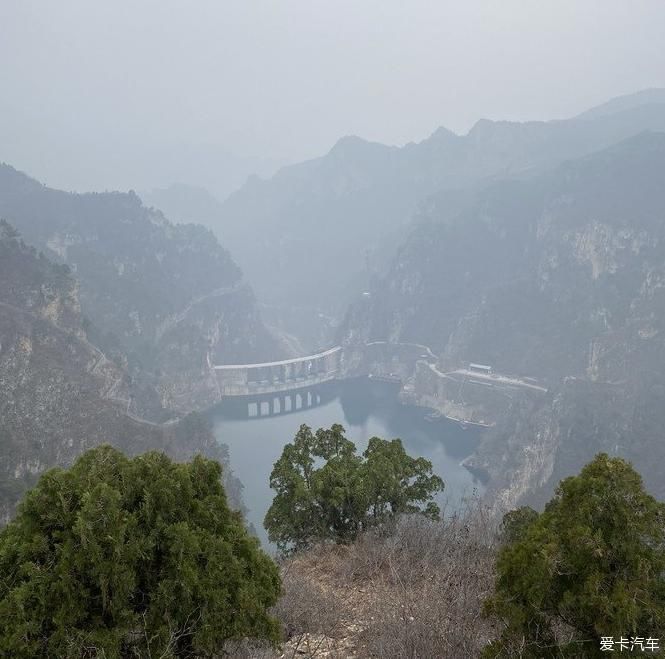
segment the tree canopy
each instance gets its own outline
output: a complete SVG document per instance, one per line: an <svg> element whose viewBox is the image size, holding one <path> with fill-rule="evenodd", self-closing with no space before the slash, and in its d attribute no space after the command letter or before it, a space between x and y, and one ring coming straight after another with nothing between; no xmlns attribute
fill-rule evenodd
<svg viewBox="0 0 665 659"><path fill-rule="evenodd" d="M522 506L520 508L510 511L503 516L500 535L503 542L507 544L515 542L523 537L531 524L538 519L538 514L535 510L528 506Z"/></svg>
<svg viewBox="0 0 665 659"><path fill-rule="evenodd" d="M443 481L432 473L432 464L424 458L413 458L406 453L399 438L389 441L374 437L370 439L366 450L359 457L355 444L346 438L344 427L335 423L330 429L319 428L315 433L306 425L301 425L292 443L286 445L270 476L270 486L277 492L263 522L270 539L282 549L301 549L321 540L349 542L368 527L381 524L402 513L421 513L433 518L439 517L439 509L432 497L444 487Z"/></svg>
<svg viewBox="0 0 665 659"><path fill-rule="evenodd" d="M0 533L0 655L17 657L148 656L159 657L218 656L226 639L253 637L277 641L279 624L266 612L278 599L280 584L277 568L246 531L240 514L229 509L221 481L221 466L216 462L199 457L186 464L175 464L162 453L152 452L130 459L107 445L85 452L70 469L55 468L45 473L21 504L16 518Z"/></svg>
<svg viewBox="0 0 665 659"><path fill-rule="evenodd" d="M601 649L601 638L658 637L665 625L665 506L645 492L640 475L624 460L600 454L577 475L563 480L542 514L523 509L512 515L506 524L508 543L499 554L496 594L488 603L488 609L505 620L506 626L501 639L488 648L486 656L556 657L567 656L606 656Z"/></svg>

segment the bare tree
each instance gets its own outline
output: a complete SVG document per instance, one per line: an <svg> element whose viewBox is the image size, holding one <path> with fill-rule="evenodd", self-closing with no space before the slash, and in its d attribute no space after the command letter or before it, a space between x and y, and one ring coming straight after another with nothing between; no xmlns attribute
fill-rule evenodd
<svg viewBox="0 0 665 659"><path fill-rule="evenodd" d="M283 565L284 594L275 611L290 637L283 656L327 657L344 656L395 658L477 656L484 645L496 635L492 622L482 615L483 602L493 590L495 561L498 538L497 525L488 508L478 498L470 498L462 509L440 521L431 521L419 515L403 516L390 528L377 529L362 535L352 546L322 545L286 561Z"/></svg>

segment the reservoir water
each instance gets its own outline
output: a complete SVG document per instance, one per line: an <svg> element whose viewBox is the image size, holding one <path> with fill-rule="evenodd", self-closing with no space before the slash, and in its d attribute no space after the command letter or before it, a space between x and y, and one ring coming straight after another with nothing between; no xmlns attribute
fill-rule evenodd
<svg viewBox="0 0 665 659"><path fill-rule="evenodd" d="M397 397L397 389L393 384L362 379L329 384L323 403L319 406L279 415L256 418L238 418L237 410L229 410L221 406L212 410L210 414L218 441L226 443L229 447L231 466L244 485L243 498L249 510L248 517L263 542L267 542L263 519L275 493L269 487L269 475L285 444L291 441L301 424L306 424L314 429L340 423L345 427L347 437L355 443L360 453L365 449L369 439L374 436L386 439L401 438L407 453L415 457L423 456L432 462L434 472L443 478L446 488L439 498L439 504L449 511L459 506L460 499L482 489L480 482L459 463L476 448L482 431L474 428L462 429L457 424L444 419L428 420L426 409L401 405Z"/></svg>

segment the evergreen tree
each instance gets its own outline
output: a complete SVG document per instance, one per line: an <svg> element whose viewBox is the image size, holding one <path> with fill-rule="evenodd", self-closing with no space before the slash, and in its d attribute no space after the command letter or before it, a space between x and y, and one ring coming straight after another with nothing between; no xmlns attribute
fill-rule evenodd
<svg viewBox="0 0 665 659"><path fill-rule="evenodd" d="M532 507L524 506L514 510L510 511L503 516L501 528L501 538L504 543L513 543L522 538L532 523L538 519L538 514Z"/></svg>
<svg viewBox="0 0 665 659"><path fill-rule="evenodd" d="M226 639L253 637L277 641L278 624L266 612L276 601L281 588L277 568L246 531L240 514L229 509L221 482L221 466L216 462L197 457L190 464L176 464L157 451L131 459L107 445L88 451L68 470L57 468L46 472L20 505L18 515L0 534L0 655L16 657L149 656L155 657L218 656Z"/></svg>
<svg viewBox="0 0 665 659"><path fill-rule="evenodd" d="M356 446L344 436L344 427L335 423L330 429L319 429L314 433L307 425L301 425L292 443L286 445L270 476L270 485L277 493L264 521L270 539L282 549L302 549L321 539L348 543L369 526L382 524L402 513L421 513L437 518L440 510L431 498L444 487L443 481L432 473L432 463L422 458L412 458L405 452L400 439L389 441L373 437L363 455L358 457Z"/></svg>
<svg viewBox="0 0 665 659"><path fill-rule="evenodd" d="M506 626L501 639L487 648L486 656L557 657L566 656L583 657L606 656L607 652L601 651L601 638L659 637L665 625L665 506L646 493L640 475L624 460L600 454L577 475L563 480L543 513L535 518L523 510L517 517L523 522L513 527L513 540L503 548L499 556L496 594L488 603L488 609L505 620Z"/></svg>

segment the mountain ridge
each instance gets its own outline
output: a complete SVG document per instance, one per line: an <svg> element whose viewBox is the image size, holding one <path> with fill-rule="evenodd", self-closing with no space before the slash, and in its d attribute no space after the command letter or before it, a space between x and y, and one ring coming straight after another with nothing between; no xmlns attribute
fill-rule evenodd
<svg viewBox="0 0 665 659"><path fill-rule="evenodd" d="M31 486L44 470L57 465L66 466L85 450L103 443L110 443L130 454L161 449L176 459L185 460L200 452L226 464L225 481L235 506L242 509L241 486L228 467L228 449L218 444L209 426L200 416L189 416L176 423L164 425L146 422L127 413L129 397L141 395L128 373L87 341L80 311L77 284L67 266L53 263L23 242L10 224L0 222L0 401L0 440L3 449L0 459L0 523L6 523L26 488Z"/></svg>
<svg viewBox="0 0 665 659"><path fill-rule="evenodd" d="M351 344L380 340L426 344L439 355L438 370L445 373L473 362L489 364L497 371L537 379L548 391L542 395L522 395L516 390L504 392L501 414L489 394L457 389L438 393L429 369L417 369L412 391L422 391L431 406L470 405L474 396L491 406L497 425L486 433L479 449L464 463L488 477L488 497L505 510L524 503L543 503L558 482L602 451L628 458L641 470L650 489L659 496L665 495L657 465L665 458L659 437L665 421L663 366L665 359L665 222L665 133L646 131L594 154L566 162L532 180L494 182L451 214L443 197L396 255L388 274L351 308L339 338Z"/></svg>
<svg viewBox="0 0 665 659"><path fill-rule="evenodd" d="M395 147L371 143L357 137L342 138L325 156L283 168L272 179L251 181L224 202L215 228L234 254L261 301L281 305L287 318L293 296L311 307L313 316L320 312L339 318L348 301L368 287L371 279L384 271L392 254L409 232L413 223L436 195L455 194L504 178L530 178L568 159L582 157L647 129L665 131L665 105L649 104L624 108L589 119L574 118L547 122L514 122L481 120L463 137L442 128L423 141ZM307 277L301 271L302 254L317 254L309 264ZM244 239L247 230L257 236L251 242Z"/></svg>
<svg viewBox="0 0 665 659"><path fill-rule="evenodd" d="M241 271L210 230L193 224L172 224L161 212L145 208L136 193L68 193L48 188L10 167L2 166L0 170L0 216L12 221L27 242L55 260L70 266L80 286L80 302L90 339L112 358L124 362L133 376L159 391L162 407L178 414L208 407L218 396L207 358L216 363L243 361L257 357L271 358L282 355L283 347L263 324L252 290L243 280Z"/></svg>

